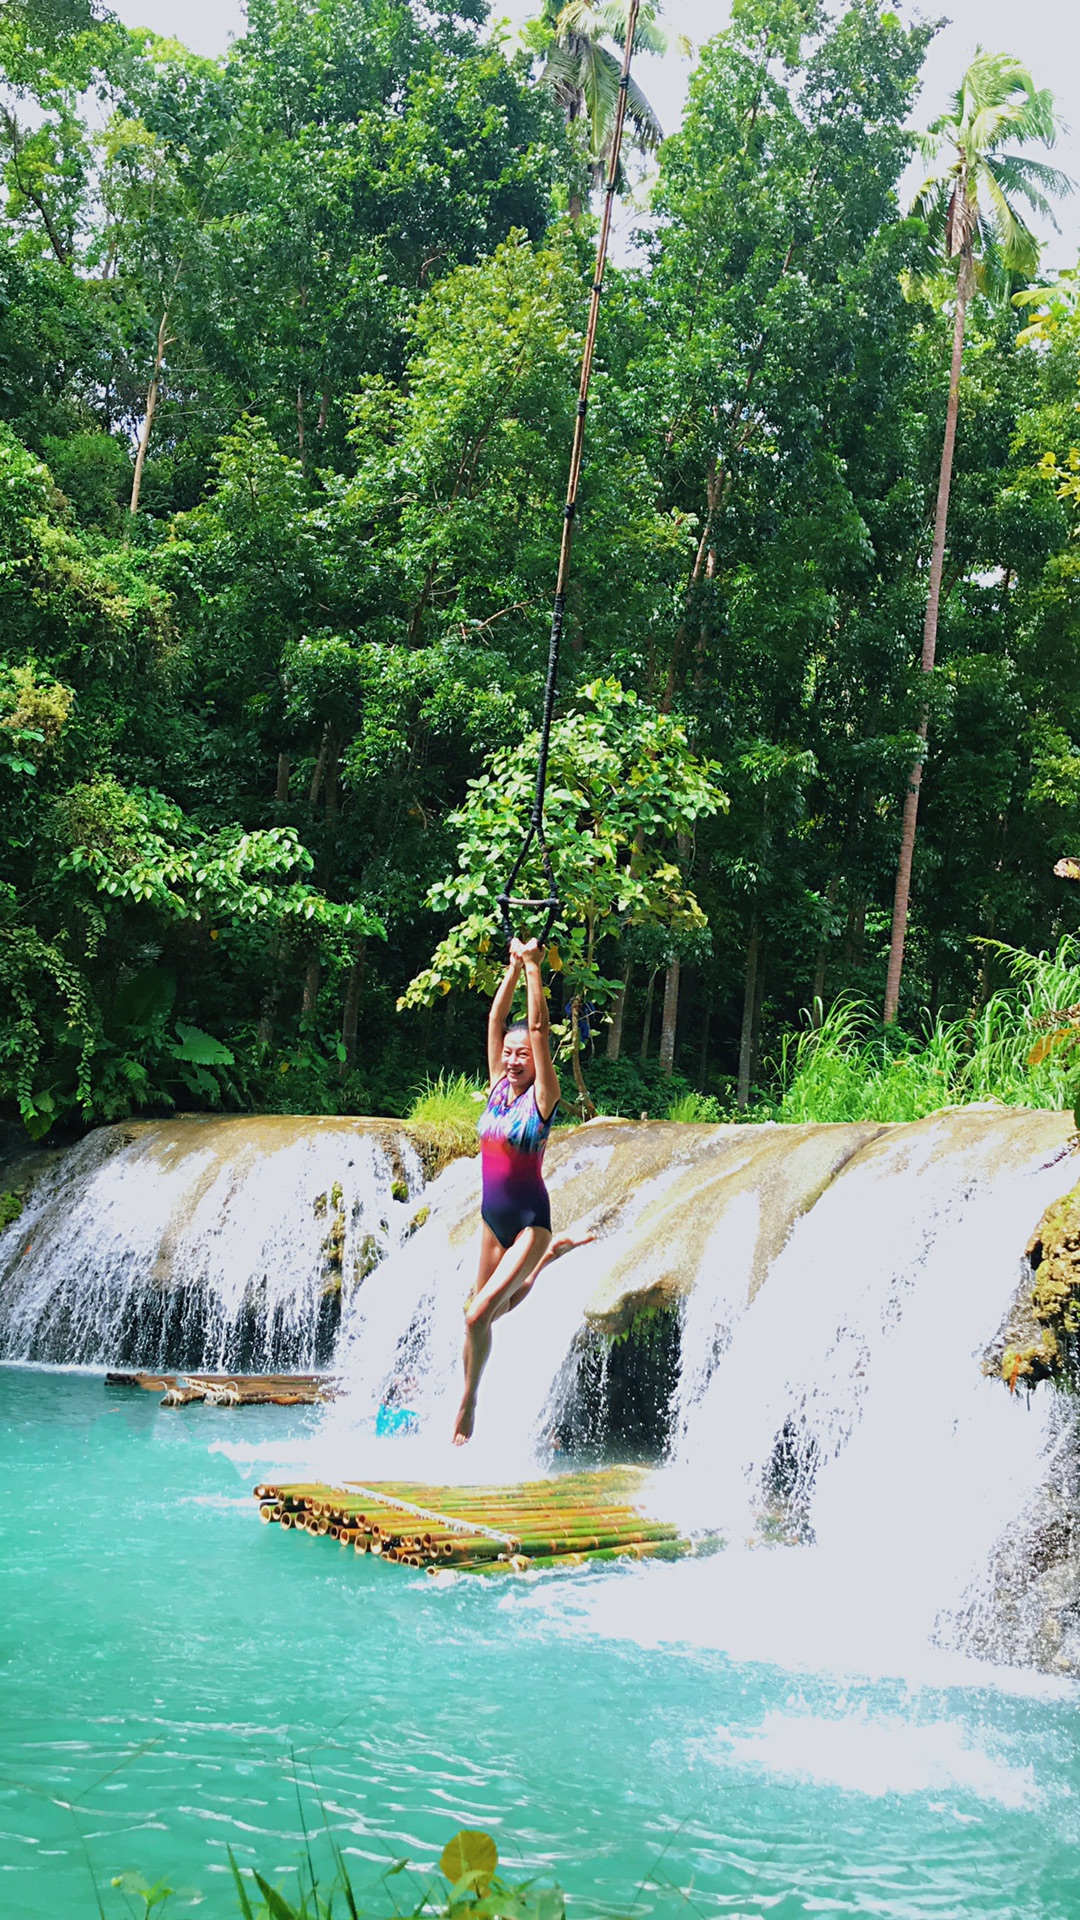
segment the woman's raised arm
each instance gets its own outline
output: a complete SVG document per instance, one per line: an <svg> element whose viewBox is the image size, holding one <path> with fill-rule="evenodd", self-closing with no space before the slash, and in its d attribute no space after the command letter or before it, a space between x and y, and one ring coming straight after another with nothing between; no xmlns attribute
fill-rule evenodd
<svg viewBox="0 0 1080 1920"><path fill-rule="evenodd" d="M512 942L511 957L504 977L494 996L489 1014L487 1034L487 1049L489 1076L489 1089L501 1078L505 1023L511 1011L515 988L522 969L523 962L519 942Z"/></svg>
<svg viewBox="0 0 1080 1920"><path fill-rule="evenodd" d="M560 1084L551 1058L549 1013L540 970L542 951L534 939L521 948L526 981L529 1034L535 1072L536 1099L542 1118L547 1121L560 1101Z"/></svg>

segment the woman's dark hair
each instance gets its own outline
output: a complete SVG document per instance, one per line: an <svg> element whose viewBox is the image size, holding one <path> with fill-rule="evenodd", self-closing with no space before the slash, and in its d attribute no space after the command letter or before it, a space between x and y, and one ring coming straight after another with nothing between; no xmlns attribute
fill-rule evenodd
<svg viewBox="0 0 1080 1920"><path fill-rule="evenodd" d="M504 1039L514 1032L529 1032L529 1022L525 1019L511 1019L504 1025Z"/></svg>

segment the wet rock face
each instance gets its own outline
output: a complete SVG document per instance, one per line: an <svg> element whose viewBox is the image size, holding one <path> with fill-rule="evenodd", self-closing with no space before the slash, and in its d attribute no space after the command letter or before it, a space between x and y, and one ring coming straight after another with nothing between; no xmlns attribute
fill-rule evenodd
<svg viewBox="0 0 1080 1920"><path fill-rule="evenodd" d="M672 1439L672 1398L681 1363L682 1316L681 1305L641 1309L620 1335L606 1337L587 1324L581 1331L573 1359L573 1379L548 1439L556 1456L576 1461L615 1457L658 1464L668 1456Z"/></svg>
<svg viewBox="0 0 1080 1920"><path fill-rule="evenodd" d="M1038 1387L1053 1396L1056 1437L1045 1482L1014 1529L998 1544L994 1557L991 1610L970 1622L972 1650L1015 1664L1031 1664L1049 1672L1080 1674L1080 1401L1080 1188L1078 1184L1048 1207L1026 1244L1024 1277L1001 1329L983 1357L983 1372L1014 1390Z"/></svg>
<svg viewBox="0 0 1080 1920"><path fill-rule="evenodd" d="M997 1545L984 1601L966 1621L966 1650L1000 1663L1036 1667L1045 1672L1080 1676L1080 1411L1071 1395L1057 1394L1057 1436L1047 1480L1033 1498L1029 1512Z"/></svg>
<svg viewBox="0 0 1080 1920"><path fill-rule="evenodd" d="M992 1377L1001 1377L1012 1391L1021 1385L1030 1388L1045 1380L1080 1391L1080 1184L1048 1207L1027 1244L1025 1254L1030 1278L1025 1277L1003 1326L984 1358L984 1371Z"/></svg>

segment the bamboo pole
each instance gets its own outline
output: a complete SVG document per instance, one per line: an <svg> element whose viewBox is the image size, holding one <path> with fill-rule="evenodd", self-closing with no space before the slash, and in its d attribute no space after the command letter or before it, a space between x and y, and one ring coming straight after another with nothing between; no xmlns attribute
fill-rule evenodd
<svg viewBox="0 0 1080 1920"><path fill-rule="evenodd" d="M694 1552L693 1542L684 1537L672 1540L546 1556L529 1557L516 1555L505 1561L498 1561L468 1570L479 1574L518 1571L542 1571L595 1562L603 1563L629 1559L655 1558L675 1560L686 1557Z"/></svg>
<svg viewBox="0 0 1080 1920"><path fill-rule="evenodd" d="M679 1557L692 1549L673 1524L648 1517L637 1502L645 1476L643 1471L616 1468L506 1486L434 1487L412 1482L262 1484L256 1489L262 1520L333 1539L394 1563L426 1568L429 1573L465 1571L487 1572L576 1565L592 1559ZM240 1386L242 1376L228 1376L228 1384Z"/></svg>

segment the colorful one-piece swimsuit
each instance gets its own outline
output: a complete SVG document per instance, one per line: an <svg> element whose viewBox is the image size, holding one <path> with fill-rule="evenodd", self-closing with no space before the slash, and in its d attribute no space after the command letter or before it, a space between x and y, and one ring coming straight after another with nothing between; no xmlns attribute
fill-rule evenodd
<svg viewBox="0 0 1080 1920"><path fill-rule="evenodd" d="M524 1228L535 1226L551 1230L550 1199L542 1178L542 1160L554 1113L545 1120L538 1107L534 1084L515 1097L505 1076L494 1085L478 1124L481 1147L482 1185L482 1217L504 1249L510 1247Z"/></svg>

